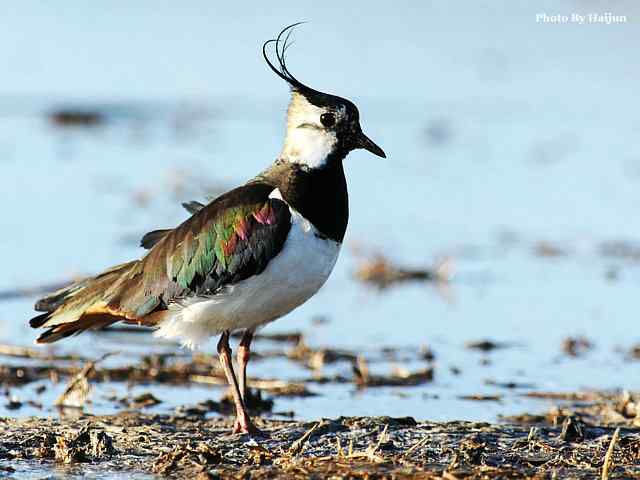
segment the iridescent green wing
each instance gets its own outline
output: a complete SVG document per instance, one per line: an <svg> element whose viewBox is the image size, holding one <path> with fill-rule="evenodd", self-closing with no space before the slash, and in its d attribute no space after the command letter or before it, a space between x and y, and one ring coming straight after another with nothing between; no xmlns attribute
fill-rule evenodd
<svg viewBox="0 0 640 480"><path fill-rule="evenodd" d="M166 307L170 303L187 297L212 295L223 287L261 273L270 261L281 251L291 226L291 215L287 204L281 200L268 197L274 187L263 183L251 183L229 192L199 210L187 221L156 239L150 251L127 280L119 285L117 294L109 302L110 306L138 317Z"/></svg>

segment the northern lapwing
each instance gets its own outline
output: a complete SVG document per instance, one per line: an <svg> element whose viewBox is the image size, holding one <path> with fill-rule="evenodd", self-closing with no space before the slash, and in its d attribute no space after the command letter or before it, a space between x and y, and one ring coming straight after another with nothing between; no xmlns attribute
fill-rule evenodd
<svg viewBox="0 0 640 480"><path fill-rule="evenodd" d="M282 152L271 166L247 183L224 194L204 206L195 202L185 205L193 215L174 229L152 231L142 238L141 246L150 251L142 258L115 266L94 277L72 284L37 301L35 309L43 313L30 320L31 327L47 329L37 338L37 343L49 343L91 329L100 329L117 321L155 327L157 337L180 340L192 348L221 333L217 348L220 361L232 390L237 415L233 432L256 433L245 406L246 372L252 338L256 329L290 312L314 295L327 280L337 260L348 223L348 196L343 161L350 151L361 148L384 158L386 153L362 132L357 107L349 100L312 89L295 78L284 61L294 24L283 29L277 37L264 43L262 53L270 69L290 86L291 98L287 114L286 136ZM234 372L229 341L230 332L244 330L237 353L238 377ZM271 45L275 51L275 63L269 59L268 50Z"/></svg>

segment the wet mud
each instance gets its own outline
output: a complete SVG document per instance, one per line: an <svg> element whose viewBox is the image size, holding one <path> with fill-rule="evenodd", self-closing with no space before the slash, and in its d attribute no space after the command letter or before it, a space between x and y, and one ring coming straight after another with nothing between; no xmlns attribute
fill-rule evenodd
<svg viewBox="0 0 640 480"><path fill-rule="evenodd" d="M411 417L345 417L307 422L255 419L263 434L258 437L231 433L231 418L207 418L204 412L169 415L151 415L136 411L125 411L115 415L101 416L84 415L71 419L33 418L0 420L0 457L5 474L17 473L26 465L39 464L77 475L98 465L105 471L179 478L190 476L196 478L415 478L474 479L497 478L640 478L640 432L636 429L637 408L632 395L592 394L588 402L582 394L574 405L553 409L543 415L525 414L504 419L502 423L417 421Z"/></svg>

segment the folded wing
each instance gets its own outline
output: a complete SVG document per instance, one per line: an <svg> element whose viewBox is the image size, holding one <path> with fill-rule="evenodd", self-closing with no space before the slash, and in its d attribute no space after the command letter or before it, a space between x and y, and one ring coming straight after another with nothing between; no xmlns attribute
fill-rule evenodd
<svg viewBox="0 0 640 480"><path fill-rule="evenodd" d="M46 313L31 320L31 327L49 329L38 338L39 343L52 342L64 337L92 328L99 328L117 321L153 325L160 321L170 304L193 296L210 296L226 285L232 284L262 272L271 260L281 251L291 226L291 215L287 204L281 200L268 197L274 188L267 183L253 182L228 192L207 205L195 211L194 215L173 230L158 230L144 236L142 243L152 249L142 259L115 267L95 277L73 284L38 301L35 308Z"/></svg>

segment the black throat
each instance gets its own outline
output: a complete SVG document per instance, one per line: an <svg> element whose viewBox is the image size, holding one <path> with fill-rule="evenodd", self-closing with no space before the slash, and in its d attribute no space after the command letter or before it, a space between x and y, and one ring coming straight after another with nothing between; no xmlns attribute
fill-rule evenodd
<svg viewBox="0 0 640 480"><path fill-rule="evenodd" d="M342 242L346 231L348 220L348 196L346 180L341 157L329 160L323 168L313 169L283 160L279 160L258 178L269 183L280 190L283 198L288 204L313 224L322 235L337 242Z"/></svg>

